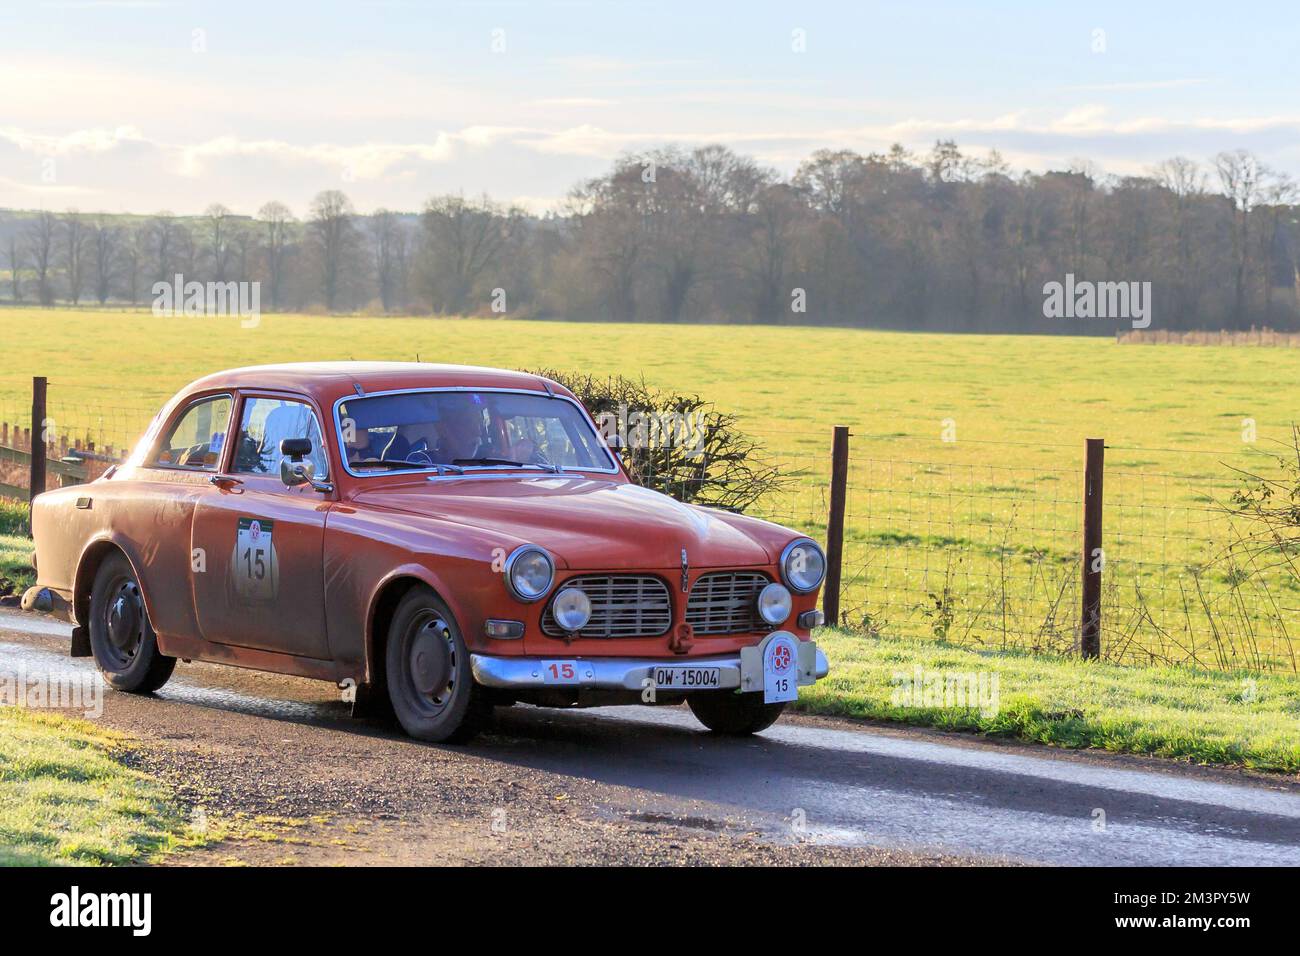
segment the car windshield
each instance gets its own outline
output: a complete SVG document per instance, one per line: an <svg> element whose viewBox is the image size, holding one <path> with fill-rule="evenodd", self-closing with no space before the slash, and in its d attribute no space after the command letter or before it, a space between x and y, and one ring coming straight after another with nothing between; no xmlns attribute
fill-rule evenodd
<svg viewBox="0 0 1300 956"><path fill-rule="evenodd" d="M539 394L484 391L430 391L349 398L338 410L341 445L350 470L360 473L431 468L456 474L473 468L611 470L615 467L585 415L569 400Z"/></svg>

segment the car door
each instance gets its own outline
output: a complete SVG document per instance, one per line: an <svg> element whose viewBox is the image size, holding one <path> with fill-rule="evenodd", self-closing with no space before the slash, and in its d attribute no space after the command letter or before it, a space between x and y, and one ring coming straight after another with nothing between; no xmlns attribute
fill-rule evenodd
<svg viewBox="0 0 1300 956"><path fill-rule="evenodd" d="M134 545L134 556L148 602L152 626L163 637L199 638L191 597L186 588L184 570L191 560L190 539L195 506L213 490L209 478L219 470L235 403L233 391L197 395L173 411L168 421L160 425L152 446L135 474L128 481L130 506L118 501L100 502L94 488L88 485L90 505L105 514L106 522Z"/></svg>
<svg viewBox="0 0 1300 956"><path fill-rule="evenodd" d="M284 653L321 660L331 659L325 628L323 570L324 531L333 496L316 491L309 485L286 487L280 478L280 441L285 438L311 438L313 447L311 459L319 479L327 480L329 467L318 410L304 397L282 393L243 393L240 406L221 472L213 477L213 486L196 504L192 534L194 557L192 575L195 612L203 637L210 642Z"/></svg>

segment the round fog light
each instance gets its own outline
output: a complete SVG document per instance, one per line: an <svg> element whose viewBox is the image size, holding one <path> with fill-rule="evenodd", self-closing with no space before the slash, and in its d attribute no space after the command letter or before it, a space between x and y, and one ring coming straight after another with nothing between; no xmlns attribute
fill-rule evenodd
<svg viewBox="0 0 1300 956"><path fill-rule="evenodd" d="M580 631L590 620L592 611L591 602L585 593L577 588L563 588L556 596L552 605L552 614L561 628L570 633Z"/></svg>
<svg viewBox="0 0 1300 956"><path fill-rule="evenodd" d="M784 585L777 583L771 583L762 589L758 597L758 611L763 620L772 625L779 625L788 619L792 608L792 600L790 592Z"/></svg>

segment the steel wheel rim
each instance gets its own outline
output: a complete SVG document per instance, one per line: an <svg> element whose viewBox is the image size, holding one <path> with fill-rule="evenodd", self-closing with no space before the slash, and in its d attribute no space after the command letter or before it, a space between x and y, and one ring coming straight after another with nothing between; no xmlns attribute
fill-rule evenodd
<svg viewBox="0 0 1300 956"><path fill-rule="evenodd" d="M454 634L450 624L444 616L433 610L426 610L419 614L408 629L404 649L405 659L407 664L404 685L408 697L424 717L436 717L450 706L456 695L458 683L457 668L459 661ZM446 656L440 661L421 663L421 658L440 654ZM431 675L436 686L429 685Z"/></svg>
<svg viewBox="0 0 1300 956"><path fill-rule="evenodd" d="M105 651L114 670L125 670L135 661L143 644L147 618L138 584L132 578L118 578L110 588L103 616Z"/></svg>

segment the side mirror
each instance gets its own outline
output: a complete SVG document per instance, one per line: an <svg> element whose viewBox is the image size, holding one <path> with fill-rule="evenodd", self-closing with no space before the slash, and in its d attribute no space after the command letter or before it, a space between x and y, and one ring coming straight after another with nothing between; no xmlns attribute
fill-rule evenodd
<svg viewBox="0 0 1300 956"><path fill-rule="evenodd" d="M280 449L283 456L280 465L281 480L286 487L293 487L309 484L318 492L330 492L334 489L331 483L317 480L314 475L314 464L303 459L312 452L312 441L308 438L285 438L280 443Z"/></svg>
<svg viewBox="0 0 1300 956"><path fill-rule="evenodd" d="M293 487L311 482L314 476L314 465L310 462L292 460L289 456L281 459L280 468L281 481L288 487Z"/></svg>
<svg viewBox="0 0 1300 956"><path fill-rule="evenodd" d="M310 438L285 438L280 443L281 454L288 457L295 462L299 462L312 452L312 443Z"/></svg>

